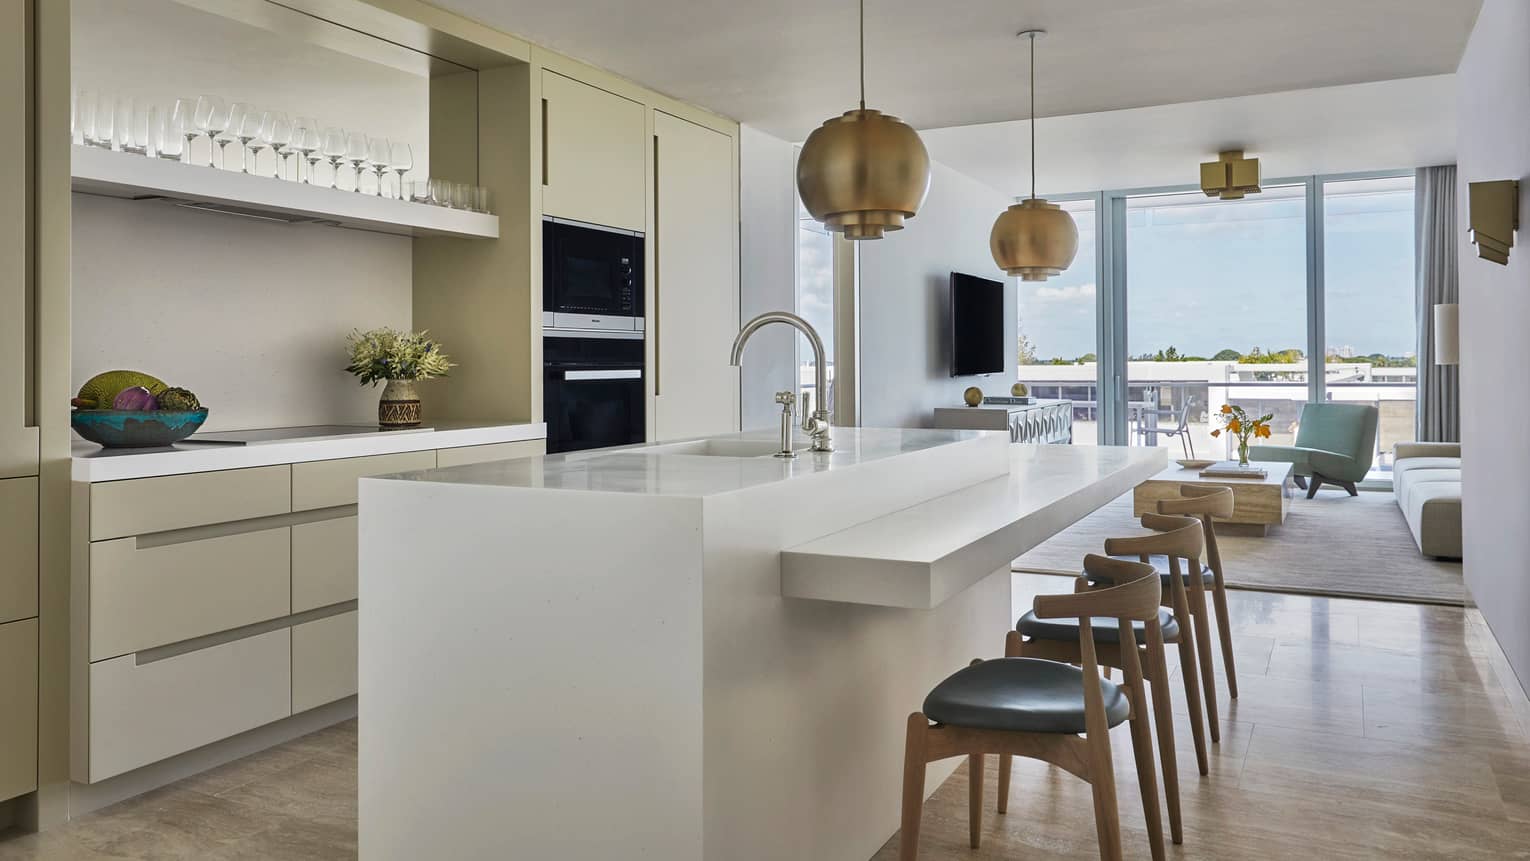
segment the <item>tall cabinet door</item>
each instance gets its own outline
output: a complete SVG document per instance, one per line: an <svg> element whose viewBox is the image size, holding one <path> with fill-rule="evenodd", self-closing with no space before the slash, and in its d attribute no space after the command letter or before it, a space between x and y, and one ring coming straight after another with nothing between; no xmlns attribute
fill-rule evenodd
<svg viewBox="0 0 1530 861"><path fill-rule="evenodd" d="M654 117L655 206L653 299L656 310L649 334L654 340L654 440L662 440L738 431L738 370L729 364L731 344L738 331L738 238L732 137L656 110Z"/></svg>
<svg viewBox="0 0 1530 861"><path fill-rule="evenodd" d="M31 234L30 226L32 143L30 139L31 123L16 120L29 117L30 70L26 39L31 27L28 3L16 2L0 6L0 115L8 119L0 125L0 151L7 154L0 162L0 188L8 190L0 196L0 478L34 475L38 472L40 437L33 412L34 332L33 326Z"/></svg>
<svg viewBox="0 0 1530 861"><path fill-rule="evenodd" d="M550 71L543 71L543 214L638 231L646 230L644 107L640 103Z"/></svg>

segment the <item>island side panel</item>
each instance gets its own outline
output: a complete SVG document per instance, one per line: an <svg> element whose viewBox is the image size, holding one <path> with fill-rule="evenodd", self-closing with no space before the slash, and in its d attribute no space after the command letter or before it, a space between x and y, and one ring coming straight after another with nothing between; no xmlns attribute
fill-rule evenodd
<svg viewBox="0 0 1530 861"><path fill-rule="evenodd" d="M810 480L707 499L706 513L705 638L705 772L707 857L735 859L869 858L897 831L906 722L935 683L977 657L1000 657L1011 624L1011 577L1008 564L929 611L781 597L780 551L865 519L855 499L866 489ZM928 767L927 792L932 792L960 763L954 758ZM883 496L896 497L909 492L909 484L877 484Z"/></svg>
<svg viewBox="0 0 1530 861"><path fill-rule="evenodd" d="M360 852L366 859L471 858L702 858L701 506L696 499L364 479L360 495Z"/></svg>

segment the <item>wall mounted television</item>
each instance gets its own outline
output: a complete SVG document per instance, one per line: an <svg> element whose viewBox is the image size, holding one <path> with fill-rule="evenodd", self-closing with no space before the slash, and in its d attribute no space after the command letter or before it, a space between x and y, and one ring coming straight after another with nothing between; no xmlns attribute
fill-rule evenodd
<svg viewBox="0 0 1530 861"><path fill-rule="evenodd" d="M998 373L1005 369L1005 350L1012 345L1005 344L1004 286L1003 282L952 271L950 278L952 335L951 376L956 377Z"/></svg>

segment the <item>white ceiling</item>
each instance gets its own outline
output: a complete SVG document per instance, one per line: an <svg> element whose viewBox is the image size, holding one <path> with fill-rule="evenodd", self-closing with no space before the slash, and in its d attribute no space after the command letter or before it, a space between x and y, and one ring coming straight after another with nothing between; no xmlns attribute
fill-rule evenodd
<svg viewBox="0 0 1530 861"><path fill-rule="evenodd" d="M1452 74L1107 112L1046 118L1037 122L1038 191L1042 196L1105 189L1126 189L1199 183L1198 163L1213 160L1220 149L1241 148L1260 160L1264 178L1407 168L1455 162L1455 78ZM1008 122L921 131L933 159L1012 196L1029 195L1029 122Z"/></svg>
<svg viewBox="0 0 1530 861"><path fill-rule="evenodd" d="M1024 116L1025 56L1015 31L1040 26L1051 32L1038 46L1038 112L1044 116L1088 113L1454 72L1482 0L956 0L874 0L867 4L867 102L923 129L1009 120ZM724 0L705 3L683 0L435 0L433 2L787 139L800 140L820 121L853 106L856 96L854 0Z"/></svg>

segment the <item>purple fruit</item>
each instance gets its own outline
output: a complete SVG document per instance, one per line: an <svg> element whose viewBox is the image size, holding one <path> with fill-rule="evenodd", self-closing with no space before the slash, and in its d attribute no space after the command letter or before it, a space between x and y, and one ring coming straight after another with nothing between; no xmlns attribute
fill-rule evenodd
<svg viewBox="0 0 1530 861"><path fill-rule="evenodd" d="M118 410L151 411L157 409L157 401L154 395L146 388L142 386L135 386L124 389L115 396L111 408Z"/></svg>

